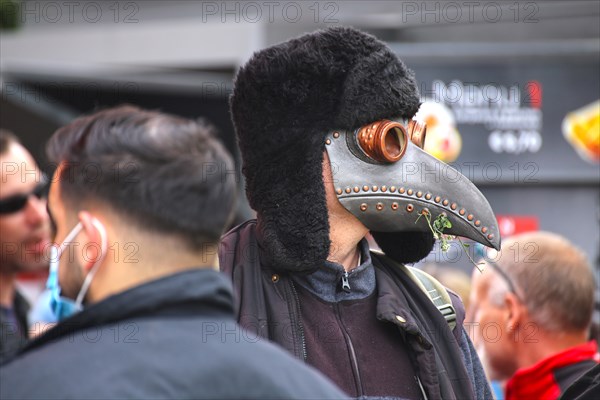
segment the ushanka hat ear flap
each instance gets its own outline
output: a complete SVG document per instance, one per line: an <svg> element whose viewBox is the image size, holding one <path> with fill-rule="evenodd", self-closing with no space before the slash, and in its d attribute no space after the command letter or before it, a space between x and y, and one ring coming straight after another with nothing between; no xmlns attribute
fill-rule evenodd
<svg viewBox="0 0 600 400"><path fill-rule="evenodd" d="M387 46L373 37L351 28L337 27L305 35L255 53L237 74L231 99L231 112L243 160L243 172L246 178L246 191L251 207L259 214L261 261L274 268L295 271L310 271L322 266L328 255L330 246L328 215L322 173L322 164L326 135L334 129L353 130L365 124L385 118L412 117L420 104L414 76ZM431 251L430 240L427 245Z"/></svg>

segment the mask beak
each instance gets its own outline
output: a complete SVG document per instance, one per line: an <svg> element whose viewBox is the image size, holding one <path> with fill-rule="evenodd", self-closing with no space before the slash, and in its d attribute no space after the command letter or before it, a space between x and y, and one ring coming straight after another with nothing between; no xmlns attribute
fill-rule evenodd
<svg viewBox="0 0 600 400"><path fill-rule="evenodd" d="M443 213L453 226L443 229L444 233L468 238L499 251L501 242L497 221L488 201L470 180L455 169L437 159L409 141L400 161L392 163L379 162L369 158L357 144L355 132L331 132L326 139L326 150L330 159L333 176L334 189L341 204L354 215L369 229L376 232L430 232L431 228L424 217L418 218L424 211L429 212L431 223Z"/></svg>

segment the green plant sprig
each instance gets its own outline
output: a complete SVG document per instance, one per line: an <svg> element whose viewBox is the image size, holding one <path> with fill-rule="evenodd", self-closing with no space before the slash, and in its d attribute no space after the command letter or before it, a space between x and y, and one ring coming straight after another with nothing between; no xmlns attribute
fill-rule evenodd
<svg viewBox="0 0 600 400"><path fill-rule="evenodd" d="M414 224L418 222L421 217L424 217L435 239L440 241L440 247L443 252L447 252L450 248L450 241L457 239L461 245L465 253L473 265L481 272L483 269L479 266L485 263L476 263L468 252L469 244L465 243L458 237L444 233L444 230L452 227L452 224L445 213L440 214L431 222L431 213L427 210L422 210Z"/></svg>

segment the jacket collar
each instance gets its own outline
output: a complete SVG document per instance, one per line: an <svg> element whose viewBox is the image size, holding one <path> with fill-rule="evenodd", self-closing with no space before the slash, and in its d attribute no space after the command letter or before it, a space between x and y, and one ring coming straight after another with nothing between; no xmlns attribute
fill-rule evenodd
<svg viewBox="0 0 600 400"><path fill-rule="evenodd" d="M431 343L425 339L419 322L411 309L409 301L407 297L406 287L402 288L381 268L376 268L378 296L377 309L377 319L387 321L396 324L400 329L405 331L410 334L421 338L422 344L427 348L431 348Z"/></svg>
<svg viewBox="0 0 600 400"><path fill-rule="evenodd" d="M324 266L309 274L297 274L293 276L295 281L316 296L327 302L337 302L341 301L362 299L367 297L374 292L376 286L375 277L375 272L372 264L371 257L367 240L363 239L359 244L361 256L360 261L360 265L346 274L343 265L325 260ZM344 291L342 287L342 276L347 279L350 290Z"/></svg>
<svg viewBox="0 0 600 400"><path fill-rule="evenodd" d="M200 311L223 315L233 318L233 296L230 282L223 275L216 271L208 269L190 269L149 282L109 297L97 303L85 307L83 311L61 322L41 336L29 343L23 351L27 351L50 341L55 340L70 333L91 327L147 315L181 315L196 314Z"/></svg>

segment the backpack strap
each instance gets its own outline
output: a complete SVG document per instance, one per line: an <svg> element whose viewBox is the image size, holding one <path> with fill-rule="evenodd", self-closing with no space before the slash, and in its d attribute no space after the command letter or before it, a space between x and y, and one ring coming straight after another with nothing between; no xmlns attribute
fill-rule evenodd
<svg viewBox="0 0 600 400"><path fill-rule="evenodd" d="M435 278L421 270L413 267L405 267L412 274L411 278L416 281L421 281L420 282L431 300L445 318L451 330L453 330L456 326L456 311L453 305L449 294L444 286ZM412 276L417 278L416 280Z"/></svg>
<svg viewBox="0 0 600 400"><path fill-rule="evenodd" d="M457 324L456 311L452 303L451 298L446 289L439 281L423 271L414 267L408 267L403 264L396 262L380 251L372 250L370 251L378 256L386 258L406 274L411 280L415 282L420 289L426 294L444 317L450 329L453 331Z"/></svg>

